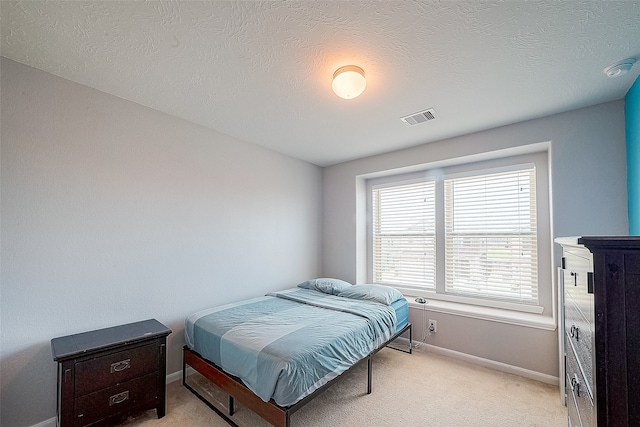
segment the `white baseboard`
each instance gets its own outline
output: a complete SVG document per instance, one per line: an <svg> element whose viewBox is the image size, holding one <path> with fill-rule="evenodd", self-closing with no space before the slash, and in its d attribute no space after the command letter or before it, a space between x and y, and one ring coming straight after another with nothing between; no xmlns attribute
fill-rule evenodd
<svg viewBox="0 0 640 427"><path fill-rule="evenodd" d="M48 419L32 426L30 427L56 427L57 425L57 417L53 417L53 418Z"/></svg>
<svg viewBox="0 0 640 427"><path fill-rule="evenodd" d="M167 375L166 380L166 384L168 384L177 381L182 381L182 370L177 371L171 374ZM195 373L195 369L189 366L187 368L187 375L191 375Z"/></svg>
<svg viewBox="0 0 640 427"><path fill-rule="evenodd" d="M530 379L557 386L560 384L558 377L499 362L460 352L420 342L413 340L413 349L416 350L424 349L428 351L448 357L464 361L503 372L518 375ZM394 342L403 345L408 345L409 340L404 337L398 337Z"/></svg>
<svg viewBox="0 0 640 427"><path fill-rule="evenodd" d="M557 386L559 385L559 378L554 376L503 363L456 351L428 344L420 343L420 349L424 349L427 351L471 363L503 372L518 375L530 379Z"/></svg>
<svg viewBox="0 0 640 427"><path fill-rule="evenodd" d="M166 380L166 384L168 384L177 381L181 381L182 379L182 370L180 370L171 374L167 375Z"/></svg>

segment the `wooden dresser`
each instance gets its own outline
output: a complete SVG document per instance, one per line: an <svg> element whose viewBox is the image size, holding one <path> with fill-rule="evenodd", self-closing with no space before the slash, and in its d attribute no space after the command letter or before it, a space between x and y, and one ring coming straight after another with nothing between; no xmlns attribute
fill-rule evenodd
<svg viewBox="0 0 640 427"><path fill-rule="evenodd" d="M51 342L54 361L58 362L58 427L75 427L93 425L105 425L134 412L156 408L158 418L165 416L166 372L166 338L172 331L155 319L144 321L62 337L54 338Z"/></svg>
<svg viewBox="0 0 640 427"><path fill-rule="evenodd" d="M640 426L640 237L585 237L575 238L560 238L555 240L563 247L564 303L565 372L566 401L568 409L569 425L573 427L580 426Z"/></svg>

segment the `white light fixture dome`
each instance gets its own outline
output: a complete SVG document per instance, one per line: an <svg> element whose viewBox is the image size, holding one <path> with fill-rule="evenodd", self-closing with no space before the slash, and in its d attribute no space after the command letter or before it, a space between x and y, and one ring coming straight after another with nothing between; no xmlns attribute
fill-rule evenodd
<svg viewBox="0 0 640 427"><path fill-rule="evenodd" d="M366 81L363 69L357 66L350 65L348 66L344 66L336 70L333 77L332 88L336 95L344 99L353 99L360 95L364 90L366 86Z"/></svg>
<svg viewBox="0 0 640 427"><path fill-rule="evenodd" d="M618 62L604 69L603 71L608 77L612 78L620 76L626 74L633 66L636 61L632 57Z"/></svg>

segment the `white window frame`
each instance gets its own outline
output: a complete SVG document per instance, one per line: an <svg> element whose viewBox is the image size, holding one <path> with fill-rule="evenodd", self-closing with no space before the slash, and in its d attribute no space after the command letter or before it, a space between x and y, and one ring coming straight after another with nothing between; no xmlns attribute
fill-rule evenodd
<svg viewBox="0 0 640 427"><path fill-rule="evenodd" d="M407 286L413 280L421 279L425 274L413 273L426 263L421 262L421 257L416 248L424 249L420 246L415 247L415 240L424 240L429 244L433 241L432 253L428 258L433 258L435 254L436 231L435 224L435 206L434 199L429 200L427 208L420 207L420 199L424 198L424 193L414 200L415 204L411 209L420 217L420 221L429 221L425 217L428 213L433 214L430 218L434 223L426 229L421 229L404 232L409 226L406 221L411 219L405 216L403 211L401 218L402 224L398 224L390 218L392 224L385 222L385 227L375 222L373 209L371 213L372 237L372 258L371 265L375 265L374 258L379 252L376 247L383 245L373 232L373 228L377 229L393 227L378 234L390 237L385 241L393 241L394 246L402 246L402 252L414 252L415 256L405 263L396 259L392 256L388 256L381 260L389 268L406 271L402 275L405 282L394 280L388 280L383 283L392 286ZM437 190L434 179L422 178L388 184L373 185L370 192L372 209L376 207L374 189L382 192L391 187L410 187L416 184L427 183L426 192L434 191L434 197ZM433 259L433 278L426 286L435 291L435 259ZM372 267L372 275L374 284L380 282ZM398 212L394 212L393 217L398 218ZM402 233L397 232L398 228L403 229Z"/></svg>
<svg viewBox="0 0 640 427"><path fill-rule="evenodd" d="M444 281L445 261L443 255L436 255L436 281L435 292L413 286L394 285L412 302L413 297L421 296L430 300L431 309L443 308L439 311L465 315L470 312L483 313L480 317L487 318L506 318L508 323L513 323L508 320L511 315L516 316L519 311L523 316L544 314L553 317L553 322L546 322L544 327L548 328L555 324L554 304L555 300L552 272L552 254L549 161L548 145L542 150L502 157L496 156L478 161L450 160L445 165L439 164L426 165L423 169L406 173L393 172L389 174L379 173L365 181L367 194L367 281L373 282L373 252L372 248L373 238L371 191L374 186L392 185L424 179L435 179L438 190L444 194L444 178L448 177L516 167L525 164L535 164L536 174L538 269L538 305L446 294ZM444 254L444 204L441 200L437 208L438 224L436 243L437 254ZM499 314L490 314L492 308L499 309Z"/></svg>
<svg viewBox="0 0 640 427"><path fill-rule="evenodd" d="M443 176L444 186L445 218L445 261L446 265L445 278L445 290L448 295L469 296L473 298L483 298L495 301L506 301L519 304L538 305L537 238L537 216L536 201L538 196L535 184L536 166L532 163L491 169L472 171L468 173ZM449 192L455 190L451 185L457 181L460 186L467 180L475 181L474 186L487 184L487 180L503 183L504 176L513 176L518 172L518 182L515 188L520 193L529 196L523 199L519 193L516 199L510 199L511 209L517 209L518 215L514 216L514 210L509 217L502 216L502 220L509 219L508 227L504 229L504 223L497 222L491 223L496 218L486 214L477 218L478 210L495 209L491 204L483 204L474 192L472 208L474 220L470 222L462 217L458 218L465 223L461 229L471 226L475 228L482 224L482 237L488 239L477 241L485 256L489 256L493 253L494 262L487 259L479 262L475 268L462 268L459 272L453 259L459 259L457 255L451 257L450 252L457 247L453 244L454 236L478 237L477 233L464 232L458 233L449 228L454 226L455 210L447 209ZM489 243L495 238L502 239L514 239L523 245L515 254L511 253L513 265L494 261L504 255L504 246ZM477 270L495 274L494 280L483 289L473 282L483 281ZM504 197L508 191L509 197L513 197L514 181L508 181L509 187L500 186L500 196ZM504 298L498 295L519 281L524 285L520 292L504 293ZM464 252L459 255L464 258L469 247L463 245L456 248ZM501 283L503 274L509 276L509 284ZM465 283L464 287L456 292L453 288ZM484 196L494 197L498 194L492 191ZM473 262L477 257L477 253L467 259ZM470 199L463 198L459 203L469 203ZM528 176L526 181L521 181L522 175ZM523 192L523 188L529 188L529 192ZM495 215L501 215L498 210ZM517 206L512 204L517 201Z"/></svg>

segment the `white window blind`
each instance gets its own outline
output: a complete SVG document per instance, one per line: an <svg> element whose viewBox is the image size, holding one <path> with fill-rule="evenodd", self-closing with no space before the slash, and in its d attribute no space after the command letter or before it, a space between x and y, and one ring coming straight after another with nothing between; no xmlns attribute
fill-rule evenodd
<svg viewBox="0 0 640 427"><path fill-rule="evenodd" d="M445 219L445 290L446 294L479 297L530 304L538 304L537 225L536 214L535 167L528 167L524 169L449 179L444 179Z"/></svg>
<svg viewBox="0 0 640 427"><path fill-rule="evenodd" d="M435 289L435 243L436 239L435 218L435 184L432 180L388 187L374 187L372 191L373 227L373 279L375 283L391 285L414 286L430 289Z"/></svg>

